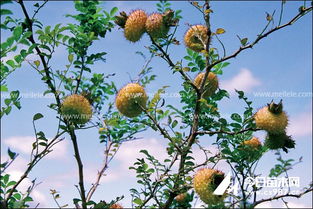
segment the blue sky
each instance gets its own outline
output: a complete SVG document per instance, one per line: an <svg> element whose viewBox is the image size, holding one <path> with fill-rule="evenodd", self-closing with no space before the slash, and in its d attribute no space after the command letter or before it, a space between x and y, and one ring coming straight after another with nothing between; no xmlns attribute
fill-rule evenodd
<svg viewBox="0 0 313 209"><path fill-rule="evenodd" d="M283 97L285 109L290 117L289 133L293 135L298 146L285 157L298 158L303 155L303 163L297 166L290 172L290 176L299 176L301 180L301 186L305 186L311 180L312 172L312 43L312 13L300 19L296 24L271 35L263 40L252 49L247 50L231 61L220 78L221 86L231 92L236 88L246 91L249 98L254 102L252 107L259 108L271 101L272 97L256 96L260 92L311 92L311 96L299 97ZM22 106L21 110L14 109L9 116L5 116L1 122L1 156L3 156L8 146L22 154L10 170L17 178L29 158L29 150L27 146L33 139L32 116L38 112L44 113L45 117L37 123L38 129L45 131L46 135L52 137L56 130L57 124L55 114L46 107L53 99L23 98L21 102ZM224 28L227 32L221 36L229 55L240 46L236 35L253 40L266 24L266 12L271 13L276 9L278 15L280 6L280 1L239 2L217 2L213 1L212 28ZM124 144L108 170L108 176L103 178L103 182L94 196L95 200L103 199L109 201L117 196L125 195L122 205L130 207L130 196L129 189L136 186L136 182L133 171L127 169L139 155L135 153L141 149L149 149L160 158L164 158L164 148L167 142L157 133L149 130L139 135L144 139ZM79 196L74 186L77 182L76 166L70 141L68 137L57 148L52 156L45 159L36 167L30 175L30 179L37 177L37 182L44 182L36 188L34 195L37 200L42 202L41 206L56 207L49 193L50 188L61 192L61 204L72 203L73 194ZM105 39L99 40L93 48L96 52L103 50L108 52L105 63L97 63L92 68L92 72L103 73L117 73L112 79L115 83L119 89L130 81L128 72L134 79L144 63L141 57L135 54L136 50L148 54L144 47L150 44L147 35L140 42L134 44L125 40L122 29L115 28ZM97 129L83 131L78 132L81 153L85 166L86 184L88 188L95 179L96 171L101 166L103 145L99 143ZM25 64L10 77L7 82L10 90L18 89L23 93L41 93L47 88L38 75L32 68ZM152 61L153 73L157 74L157 79L147 87L147 91L152 93L162 86L169 85L168 93L174 93L180 90L182 80L177 73L173 75L167 65L163 60L156 58ZM71 21L65 14L74 12L73 2L48 2L38 15L46 27L61 22L65 24ZM199 24L203 23L200 13L186 1L172 1L173 8L184 10L176 38L183 44L183 35L188 28L187 24ZM115 6L127 13L135 9L143 9L149 13L156 11L155 2L136 2L110 1L100 4L104 9L109 10ZM233 93L231 99L223 100L220 105L222 111L226 116L237 111L243 111L243 105ZM62 69L67 62L67 51L61 47L56 53L52 65L54 69ZM267 174L273 163L274 153L269 151L263 158L258 169L260 173ZM297 13L300 2L287 2L284 15L283 22L287 21ZM185 46L181 45L170 48L170 53L174 61L180 60L186 53ZM311 193L298 200L291 199L293 206L312 206ZM15 15L21 15L21 9L15 4L10 6ZM179 98L168 98L168 103L179 106ZM210 146L210 140L203 137L202 141L205 146ZM9 34L1 30L2 40ZM26 2L29 11L32 11L31 2ZM281 206L281 202L273 202L271 206ZM260 138L264 137L264 133L257 133ZM226 174L228 170L221 165ZM282 97L272 98L278 101ZM213 45L219 47L215 40ZM196 155L198 150L194 147Z"/></svg>

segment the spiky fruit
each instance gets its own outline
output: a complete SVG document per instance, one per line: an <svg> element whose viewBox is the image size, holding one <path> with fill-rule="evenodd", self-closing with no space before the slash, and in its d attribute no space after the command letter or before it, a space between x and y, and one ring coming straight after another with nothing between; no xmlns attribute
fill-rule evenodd
<svg viewBox="0 0 313 209"><path fill-rule="evenodd" d="M63 117L67 120L76 124L84 124L89 121L92 116L92 108L89 102L85 97L81 95L74 94L65 98L62 104L61 109L61 113Z"/></svg>
<svg viewBox="0 0 313 209"><path fill-rule="evenodd" d="M262 145L260 141L257 137L254 137L249 140L246 140L242 143L245 145L253 149L257 149L261 147Z"/></svg>
<svg viewBox="0 0 313 209"><path fill-rule="evenodd" d="M212 72L209 72L208 76L207 77L204 89L204 92L203 97L206 98L207 98L213 95L217 89L219 85L218 79L216 75ZM199 88L201 87L201 83L205 75L205 73L199 73L194 80L194 84Z"/></svg>
<svg viewBox="0 0 313 209"><path fill-rule="evenodd" d="M205 44L208 37L207 33L208 31L207 27L203 25L195 25L191 27L190 27L188 31L186 33L184 37L184 41L186 46L187 47L194 51L199 52L200 52L205 49Z"/></svg>
<svg viewBox="0 0 313 209"><path fill-rule="evenodd" d="M285 152L288 152L287 148L294 148L295 146L295 141L289 136L284 132L285 133L276 134L268 133L266 138L265 141L265 146L269 148L269 149L273 149L273 150L282 148Z"/></svg>
<svg viewBox="0 0 313 209"><path fill-rule="evenodd" d="M146 24L145 23L147 33L153 38L165 38L169 30L169 26L165 23L163 15L159 13L153 13L155 14L151 14L147 19Z"/></svg>
<svg viewBox="0 0 313 209"><path fill-rule="evenodd" d="M257 128L259 128L267 131L273 134L275 134L284 133L286 128L288 124L288 118L286 114L282 109L282 103L276 104L272 102L272 103L258 110L254 116Z"/></svg>
<svg viewBox="0 0 313 209"><path fill-rule="evenodd" d="M126 21L125 26L124 34L126 39L132 42L137 42L141 38L145 31L145 25L147 18L147 17L146 13L142 10L135 10L129 15Z"/></svg>
<svg viewBox="0 0 313 209"><path fill-rule="evenodd" d="M109 209L123 209L123 206L117 203L115 203L109 207L111 208Z"/></svg>
<svg viewBox="0 0 313 209"><path fill-rule="evenodd" d="M180 203L186 202L185 201L187 197L187 193L182 193L178 195L175 197L175 200Z"/></svg>
<svg viewBox="0 0 313 209"><path fill-rule="evenodd" d="M117 95L115 103L118 110L124 115L128 117L135 117L139 115L142 111L141 107L145 107L148 98L144 89L142 86L136 83L131 83L129 84L128 84L119 91Z"/></svg>
<svg viewBox="0 0 313 209"><path fill-rule="evenodd" d="M193 184L195 191L199 196L202 201L208 204L216 204L220 202L225 198L226 194L222 196L214 195L213 193L220 183L223 181L224 177L224 173L220 171L214 169L204 168L203 168L198 170L198 171L195 175L193 180Z"/></svg>

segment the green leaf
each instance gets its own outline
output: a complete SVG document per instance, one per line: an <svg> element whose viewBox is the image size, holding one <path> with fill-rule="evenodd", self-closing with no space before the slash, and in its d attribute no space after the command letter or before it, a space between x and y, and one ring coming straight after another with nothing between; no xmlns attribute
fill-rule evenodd
<svg viewBox="0 0 313 209"><path fill-rule="evenodd" d="M136 205L141 205L142 204L142 200L139 198L135 198L133 201L133 203L138 204Z"/></svg>
<svg viewBox="0 0 313 209"><path fill-rule="evenodd" d="M23 30L21 26L17 26L17 28L16 26L13 32L14 39L17 40L19 39L22 33L22 29Z"/></svg>
<svg viewBox="0 0 313 209"><path fill-rule="evenodd" d="M34 200L32 198L28 196L28 198L27 196L24 200L24 202L29 202Z"/></svg>
<svg viewBox="0 0 313 209"><path fill-rule="evenodd" d="M244 38L240 40L241 44L244 46L247 44L248 38Z"/></svg>
<svg viewBox="0 0 313 209"><path fill-rule="evenodd" d="M8 154L11 160L15 158L17 154L16 153L11 151L9 147L8 149Z"/></svg>
<svg viewBox="0 0 313 209"><path fill-rule="evenodd" d="M15 67L15 64L13 60L9 60L5 63L7 64L13 68Z"/></svg>
<svg viewBox="0 0 313 209"><path fill-rule="evenodd" d="M39 65L40 67L40 61L39 60L35 60L34 63L38 69Z"/></svg>
<svg viewBox="0 0 313 209"><path fill-rule="evenodd" d="M11 111L12 109L12 106L8 106L4 111L7 116Z"/></svg>
<svg viewBox="0 0 313 209"><path fill-rule="evenodd" d="M114 16L115 14L116 12L117 14L118 9L119 8L116 7L112 8L110 12L110 16Z"/></svg>
<svg viewBox="0 0 313 209"><path fill-rule="evenodd" d="M7 86L3 85L1 85L1 92L8 92L8 90Z"/></svg>
<svg viewBox="0 0 313 209"><path fill-rule="evenodd" d="M1 16L4 15L8 15L13 14L12 11L11 11L7 9L1 9L0 12Z"/></svg>
<svg viewBox="0 0 313 209"><path fill-rule="evenodd" d="M2 179L5 185L6 184L7 184L9 180L9 174L7 174L3 176Z"/></svg>
<svg viewBox="0 0 313 209"><path fill-rule="evenodd" d="M242 119L240 115L236 113L234 113L231 115L231 119L232 119L237 122L242 123Z"/></svg>
<svg viewBox="0 0 313 209"><path fill-rule="evenodd" d="M4 100L5 103L8 107L11 102L11 99L8 98Z"/></svg>
<svg viewBox="0 0 313 209"><path fill-rule="evenodd" d="M9 187L14 185L18 182L14 181L10 181L7 185L7 187Z"/></svg>
<svg viewBox="0 0 313 209"><path fill-rule="evenodd" d="M41 113L36 113L33 118L33 121L40 119L44 117Z"/></svg>
<svg viewBox="0 0 313 209"><path fill-rule="evenodd" d="M190 61L192 61L192 57L188 56L185 56L184 59Z"/></svg>
<svg viewBox="0 0 313 209"><path fill-rule="evenodd" d="M18 193L16 193L12 196L17 200L20 200L22 196Z"/></svg>
<svg viewBox="0 0 313 209"><path fill-rule="evenodd" d="M174 120L171 126L173 127L171 128L175 128L177 126L178 122L177 120Z"/></svg>
<svg viewBox="0 0 313 209"><path fill-rule="evenodd" d="M73 200L74 205L75 204L76 204L80 202L82 200L75 198Z"/></svg>
<svg viewBox="0 0 313 209"><path fill-rule="evenodd" d="M74 56L73 54L69 54L68 56L68 60L71 64L73 62Z"/></svg>
<svg viewBox="0 0 313 209"><path fill-rule="evenodd" d="M219 28L216 30L216 34L221 34L225 33L225 30L223 28Z"/></svg>

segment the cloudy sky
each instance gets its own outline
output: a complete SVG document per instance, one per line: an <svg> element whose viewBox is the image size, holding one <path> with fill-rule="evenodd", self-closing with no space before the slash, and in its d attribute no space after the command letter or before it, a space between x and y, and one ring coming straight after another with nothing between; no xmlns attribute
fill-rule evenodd
<svg viewBox="0 0 313 209"><path fill-rule="evenodd" d="M242 112L243 108L235 94L234 89L246 91L249 98L254 102L252 107L259 108L274 99L275 101L284 100L284 106L290 118L288 133L293 135L298 146L285 157L296 158L303 156L303 163L298 165L290 172L290 176L300 176L302 188L312 180L312 67L312 14L302 18L294 25L277 32L262 41L252 49L246 51L233 60L220 77L221 87L230 92L232 98L221 101L220 108L226 117L236 111ZM18 110L14 109L9 116L5 116L1 122L1 161L6 159L6 151L8 147L21 154L8 171L17 179L22 173L28 161L29 157L31 144L34 140L32 121L33 115L39 111L46 116L38 122L38 129L43 130L49 138L56 132L57 122L54 113L46 107L54 100L47 98L28 98L28 94L40 94L45 91L46 87L34 70L25 64L8 79L8 86L10 90L18 89L24 96L21 101L22 109ZM73 149L67 136L66 139L56 146L53 153L40 162L30 174L30 178L21 185L20 189L25 189L32 179L37 178L37 182L42 182L34 191L33 196L36 202L41 202L42 207L56 207L49 193L49 189L56 189L61 195L60 204L72 204L73 193L78 198L77 190L74 185L77 184L76 162L73 156ZM221 37L229 54L239 47L239 42L236 35L253 40L266 24L266 12L271 13L276 9L278 14L281 2L249 2L240 1L236 2L212 2L212 29L223 28L227 31ZM130 207L130 188L136 187L136 180L133 171L128 170L137 157L141 156L138 152L142 149L147 149L160 159L164 159L166 155L165 149L166 141L157 133L150 130L140 135L143 139L123 144L109 168L108 172L94 196L96 201L103 200L109 201L117 196L125 195L122 205ZM143 64L143 59L134 53L138 50L147 53L144 47L150 44L147 35L138 43L133 44L125 40L122 30L115 28L112 32L107 34L106 38L97 42L93 49L97 51L104 51L108 52L106 63L98 63L91 68L93 72L109 74L115 72L116 76L112 78L118 88L129 82L129 75L134 78L140 70ZM94 180L103 160L103 144L99 144L98 133L96 129L78 132L78 140L84 165L87 189ZM162 86L169 85L168 93L178 93L182 79L176 74L171 74L167 65L163 60L156 58L151 63L154 72L157 76L157 80L147 87L148 92L152 93ZM64 24L72 21L64 15L74 12L73 2L48 2L37 16L46 25L54 25L60 22ZM172 2L173 8L183 10L183 16L177 34L177 38L182 44L184 32L188 29L188 24L199 24L203 23L201 16L188 2L182 1ZM149 13L156 11L155 2L133 2L113 1L100 4L104 9L109 10L115 6L127 12L140 8ZM59 48L56 52L52 65L55 69L62 69L67 63L67 51L63 48ZM258 172L267 175L274 162L274 152L268 152L258 166ZM297 2L287 2L283 19L283 23L296 14L301 3ZM312 207L312 194L304 196L301 200L290 199L291 207ZM174 60L180 60L186 53L184 44L170 48L170 53ZM171 97L166 101L170 104L179 106L179 98ZM15 15L21 16L21 9L16 5L10 5ZM265 207L277 207L282 206L282 202L276 201L262 206ZM207 147L214 150L210 145L210 140L204 138L200 141ZM199 162L203 157L194 146L195 157ZM33 11L31 2L26 2L29 12ZM218 165L227 173L230 169L223 165ZM2 31L2 41L8 34ZM265 133L258 133L262 140ZM214 46L218 46L218 42L213 42ZM290 97L290 93L298 95ZM29 60L35 59L29 56Z"/></svg>

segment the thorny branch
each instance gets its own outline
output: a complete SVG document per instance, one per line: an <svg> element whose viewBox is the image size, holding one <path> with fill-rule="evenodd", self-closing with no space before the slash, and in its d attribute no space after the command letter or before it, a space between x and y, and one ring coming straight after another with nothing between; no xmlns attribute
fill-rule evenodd
<svg viewBox="0 0 313 209"><path fill-rule="evenodd" d="M18 4L19 3L21 7L26 20L26 26L28 30L32 33L28 39L32 44L36 45L35 49L43 65L46 79L45 80L45 81L53 94L54 94L58 108L59 110L61 107L61 102L58 91L57 92L56 88L52 82L53 78L51 76L50 71L50 67L48 66L48 62L46 61L44 56L38 46L34 38L33 33L33 21L29 16L25 6L23 0L18 0ZM82 207L86 209L86 201L84 185L83 178L83 166L80 158L75 131L71 128L69 123L65 120L64 123L66 124L67 128L72 140L75 154L75 156L79 169L79 177L80 193L82 201ZM79 81L77 84L79 85Z"/></svg>

